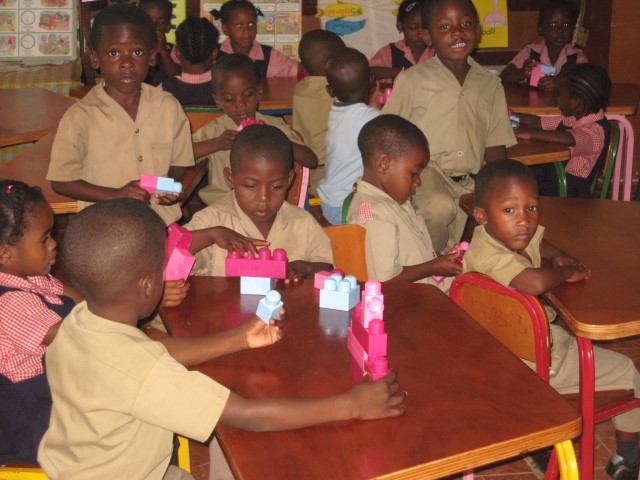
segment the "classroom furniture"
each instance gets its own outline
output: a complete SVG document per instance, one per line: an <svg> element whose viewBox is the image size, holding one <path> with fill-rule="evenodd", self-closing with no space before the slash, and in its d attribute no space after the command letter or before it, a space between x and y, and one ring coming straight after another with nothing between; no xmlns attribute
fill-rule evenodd
<svg viewBox="0 0 640 480"><path fill-rule="evenodd" d="M324 231L331 240L336 267L344 271L346 275L353 275L361 282L368 280L365 250L365 241L366 229L358 225L343 224L345 225L335 225L324 227Z"/></svg>
<svg viewBox="0 0 640 480"><path fill-rule="evenodd" d="M79 85L78 79L80 75L79 70L79 62L72 61L59 64L55 64L31 66L13 67L9 70L5 68L0 69L0 89L10 89L36 87L44 88L59 94L67 95L72 87Z"/></svg>
<svg viewBox="0 0 640 480"><path fill-rule="evenodd" d="M234 475L242 479L325 478L340 471L340 478L438 478L542 448L577 436L580 432L579 414L509 351L502 346L435 287L422 284L394 283L383 285L385 325L388 335L388 358L390 367L399 370L401 388L408 390L405 416L373 421L346 422L296 431L252 433L221 425L216 426L216 433ZM277 285L287 312L286 337L271 347L240 352L200 364L195 368L245 397L315 397L335 394L353 386L346 338L350 313L318 308L318 294L310 280L298 286ZM189 336L226 330L242 323L254 314L259 297L239 294L239 280L234 277L190 277L191 286L186 299L177 307L165 308L161 313L170 333L179 336Z"/></svg>
<svg viewBox="0 0 640 480"><path fill-rule="evenodd" d="M309 167L304 167L298 164L294 164L294 177L287 193L286 200L290 203L304 209L306 204L309 181Z"/></svg>
<svg viewBox="0 0 640 480"><path fill-rule="evenodd" d="M546 163L561 162L566 161L570 159L570 152L569 148L558 143L535 140L523 139L517 138L517 144L507 149L507 157L511 159L517 160L526 165L534 165Z"/></svg>

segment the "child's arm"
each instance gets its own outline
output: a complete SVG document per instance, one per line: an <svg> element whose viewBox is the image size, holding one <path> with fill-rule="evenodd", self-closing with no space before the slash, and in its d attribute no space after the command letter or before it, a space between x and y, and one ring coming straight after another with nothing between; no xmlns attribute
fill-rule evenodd
<svg viewBox="0 0 640 480"><path fill-rule="evenodd" d="M248 238L226 227L212 227L203 229L191 231L193 238L189 250L193 255L205 248L215 244L221 248L227 250L240 249L244 254L248 251L257 254L257 247L270 245L268 241Z"/></svg>
<svg viewBox="0 0 640 480"><path fill-rule="evenodd" d="M95 202L109 200L119 198L131 198L142 201L148 204L150 200L150 196L148 192L139 187L139 180L132 181L119 188L114 188L99 186L90 183L83 180L75 180L71 181L51 181L52 188L56 193L80 200Z"/></svg>
<svg viewBox="0 0 640 480"><path fill-rule="evenodd" d="M169 307L178 306L186 296L190 288L190 284L186 282L186 279L181 279L177 280L165 280L163 294L160 305L162 307Z"/></svg>
<svg viewBox="0 0 640 480"><path fill-rule="evenodd" d="M239 132L235 130L225 130L220 136L210 139L193 143L194 157L197 159L207 156L218 151L229 150L233 141Z"/></svg>
<svg viewBox="0 0 640 480"><path fill-rule="evenodd" d="M156 30L156 36L158 59L162 64L163 68L166 73L168 77L174 77L180 74L182 68L174 62L171 57L170 52L167 48L166 38L166 34L164 32Z"/></svg>
<svg viewBox="0 0 640 480"><path fill-rule="evenodd" d="M541 118L539 116L535 115L517 112L514 112L514 115L518 117L519 121L517 123L518 127L525 127L533 129L542 130Z"/></svg>
<svg viewBox="0 0 640 480"><path fill-rule="evenodd" d="M495 160L499 160L507 158L507 150L505 145L496 146L488 147L485 150L484 157L487 162L490 162Z"/></svg>
<svg viewBox="0 0 640 480"><path fill-rule="evenodd" d="M522 80L527 79L531 76L531 72L536 63L533 59L530 59L525 60L522 69L518 68L515 64L511 63L506 66L500 74L501 81L505 83L510 83L517 82Z"/></svg>
<svg viewBox="0 0 640 480"><path fill-rule="evenodd" d="M438 256L432 260L419 264L411 266L404 266L400 274L388 280L391 282L414 282L434 275L447 276L455 276L462 273L462 269L461 265L453 261L460 255L458 251L453 253L448 253L444 255Z"/></svg>
<svg viewBox="0 0 640 480"><path fill-rule="evenodd" d="M245 399L231 392L220 419L220 423L251 431L274 431L296 429L332 422L359 419L372 419L398 416L404 414L404 403L407 397L406 391L402 391L396 379L396 373L392 371L387 375L376 382L364 381L355 384L349 391L330 397L311 399L282 398L276 399Z"/></svg>
<svg viewBox="0 0 640 480"><path fill-rule="evenodd" d="M516 137L524 139L529 139L555 143L571 147L576 145L574 136L569 132L564 131L542 130L537 130L524 127L518 127L515 131Z"/></svg>
<svg viewBox="0 0 640 480"><path fill-rule="evenodd" d="M334 269L333 264L321 262L312 262L297 260L288 263L288 275L284 282L288 284L292 282L296 284L302 283L303 279L309 279L316 273L322 271L330 271Z"/></svg>
<svg viewBox="0 0 640 480"><path fill-rule="evenodd" d="M557 77L550 75L546 75L548 76L543 77L539 80L538 87L541 90L545 92L553 92L556 88L556 81Z"/></svg>
<svg viewBox="0 0 640 480"><path fill-rule="evenodd" d="M376 80L391 79L395 78L403 69L402 68L374 66L370 68L371 72L374 76Z"/></svg>
<svg viewBox="0 0 640 480"><path fill-rule="evenodd" d="M294 161L302 166L307 167L311 169L315 169L318 164L318 160L316 155L310 148L305 145L292 142L293 150Z"/></svg>

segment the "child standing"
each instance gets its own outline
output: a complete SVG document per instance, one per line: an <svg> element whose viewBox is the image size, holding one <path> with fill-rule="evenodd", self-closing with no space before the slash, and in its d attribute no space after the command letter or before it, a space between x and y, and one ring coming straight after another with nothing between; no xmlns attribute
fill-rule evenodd
<svg viewBox="0 0 640 480"><path fill-rule="evenodd" d="M327 90L327 82L325 70L326 63L332 53L345 46L343 41L337 34L324 30L318 29L307 32L303 35L299 45L299 54L302 64L309 75L297 82L293 97L293 113L292 126L294 130L300 133L305 142L318 157L318 167L310 172L309 192L313 195L317 195L317 184L324 176L324 170L326 150L326 139L329 113L333 100Z"/></svg>
<svg viewBox="0 0 640 480"><path fill-rule="evenodd" d="M177 76L164 79L158 88L172 94L177 98L181 105L214 105L211 82L211 69L218 50L218 31L206 18L189 17L176 28L176 54L182 66L182 73Z"/></svg>
<svg viewBox="0 0 640 480"><path fill-rule="evenodd" d="M572 0L568 0L546 1L539 12L537 32L544 39L539 43L533 43L528 45L514 57L500 75L503 82L515 82L529 79L533 67L538 63L555 66L558 75L564 68L588 61L582 50L577 48L570 44L576 24L576 16ZM555 80L553 76L546 76L539 80L539 88L548 91L555 90Z"/></svg>
<svg viewBox="0 0 640 480"><path fill-rule="evenodd" d="M91 35L92 48L91 59L93 68L100 68L104 83L95 87L80 101L67 110L60 123L53 145L47 178L56 192L79 200L80 210L93 202L124 197L134 198L147 203L169 224L181 218L179 203L182 196L158 194L153 198L139 186L140 174L168 176L181 181L185 168L194 165L189 123L178 101L171 95L143 83L150 65L155 64L154 41L154 29L148 15L131 4L112 4L100 12L94 20Z"/></svg>
<svg viewBox="0 0 640 480"><path fill-rule="evenodd" d="M256 41L258 18L263 13L248 0L233 0L224 2L220 10L210 11L213 16L221 21L222 31L227 37L220 46L219 58L235 53L247 56L256 64L260 78L275 77L296 76L298 72L298 62L285 56L272 47L260 44Z"/></svg>
<svg viewBox="0 0 640 480"><path fill-rule="evenodd" d="M49 273L56 257L56 242L51 236L53 225L53 213L40 190L15 180L1 180L0 185L0 464L15 462L36 463L38 444L48 425L51 406L51 397L43 365L43 357L47 347L55 336L62 320L73 308L77 295Z"/></svg>
<svg viewBox="0 0 640 480"><path fill-rule="evenodd" d="M227 250L231 245L220 237L229 235L229 229L253 239L259 239L261 244L286 250L289 261L289 280L296 282L313 276L317 271L331 270L334 261L331 242L320 226L309 213L285 201L286 192L293 178L291 169L292 145L283 132L275 127L266 125L252 125L242 130L233 142L230 158L230 167L223 168L225 181L231 190L215 203L196 213L186 228L195 232L190 252L197 254L195 274L224 276Z"/></svg>
<svg viewBox="0 0 640 480"><path fill-rule="evenodd" d="M283 331L272 321L268 326L255 316L240 327L221 334L187 338L166 337L164 344L152 341L135 327L138 320L145 317L156 307L162 291L165 233L163 222L140 203L125 198L95 205L79 213L69 226L64 239L70 277L86 300L78 305L65 320L46 358L53 400L50 425L41 443L38 459L49 478L131 478L134 467L136 477L154 480L173 478L168 470L174 431L203 442L210 437L217 421L239 428L258 431L293 429L342 420L391 417L403 414L406 392L401 392L394 371L377 382L360 382L346 392L336 396L312 399L245 399L198 372L184 368L224 354L271 345L281 338Z"/></svg>
<svg viewBox="0 0 640 480"><path fill-rule="evenodd" d="M355 180L362 175L363 168L361 155L357 143L358 135L363 125L380 114L379 110L368 105L371 91L374 81L365 56L360 52L352 48L344 47L333 54L325 66L328 84L327 90L331 96L335 98L329 115L326 142L326 161L325 176L318 186L318 194L322 201L323 216L332 224L342 224L342 205L345 198L351 193Z"/></svg>
<svg viewBox="0 0 640 480"><path fill-rule="evenodd" d="M458 206L459 196L473 190L473 179L483 162L506 157L506 147L516 143L507 113L507 105L502 85L497 77L480 66L469 56L476 46L480 31L477 13L471 0L430 0L422 4L423 23L425 42L435 47L436 56L410 69L397 79L393 92L383 109L383 113L395 113L413 122L425 133L430 145L431 161L422 174L422 183L413 200L418 214L424 218L436 251L441 252L460 241L467 215Z"/></svg>
<svg viewBox="0 0 640 480"><path fill-rule="evenodd" d="M570 147L571 159L565 164L568 197L592 197L590 188L600 168L605 163L610 132L610 126L604 115L611 89L611 81L607 72L603 67L588 62L564 68L557 80L557 100L562 116L540 117L518 113L522 125L516 129L516 137L560 143ZM531 167L537 177L541 195L558 195L557 178L553 164L544 164Z"/></svg>
<svg viewBox="0 0 640 480"><path fill-rule="evenodd" d="M255 65L248 57L240 54L230 54L216 61L212 70L213 97L216 103L224 111L224 115L212 121L197 131L193 136L195 157L199 159L208 156L209 166L209 184L198 193L205 204L212 204L230 191L224 176L224 169L229 167L229 150L243 120L254 117L283 131L293 143L293 151L294 161L310 168L317 167L317 157L303 142L298 135L281 118L263 115L257 112L262 88Z"/></svg>
<svg viewBox="0 0 640 480"><path fill-rule="evenodd" d="M476 180L474 217L479 225L475 230L470 246L463 259L463 271L477 271L490 276L504 286L514 288L530 295L540 295L566 282L586 281L590 275L588 268L543 239L544 227L539 226L538 190L534 176L528 168L513 160L503 160L488 164L480 170ZM616 429L617 450L607 466L607 473L616 480L637 479L640 466L640 450L638 446L640 427L640 409L635 409L612 418ZM561 393L575 393L579 391L579 358L576 339L559 326L550 324L551 348L550 385ZM594 347L596 390L634 389L636 398L640 393L640 377L632 361L625 356L607 349ZM541 257L551 261L551 267L541 267Z"/></svg>
<svg viewBox="0 0 640 480"><path fill-rule="evenodd" d="M163 80L176 76L180 73L180 65L175 63L171 56L174 45L166 41L166 34L171 30L171 24L173 5L169 0L140 0L137 5L150 17L154 27L155 35L154 50L155 48L157 56L155 64L150 67L145 82L154 86L161 84Z"/></svg>
<svg viewBox="0 0 640 480"><path fill-rule="evenodd" d="M422 219L418 216L409 201L421 184L420 175L429 162L429 145L423 133L412 123L396 115L381 115L368 123L363 127L358 138L358 146L362 154L364 169L363 177L357 181L357 190L351 202L348 214L348 223L362 225L366 230L365 245L368 278L382 281L401 281L429 283L447 292L453 278L446 278L440 284L431 277L437 275L448 277L461 273L461 266L454 262L457 253L440 256L433 249L430 235Z"/></svg>
<svg viewBox="0 0 640 480"><path fill-rule="evenodd" d="M372 72L377 80L394 79L402 70L424 62L433 56L435 52L433 48L427 46L424 39L421 12L422 0L403 0L398 9L396 28L402 34L404 38L394 43L389 44L381 48L368 62Z"/></svg>

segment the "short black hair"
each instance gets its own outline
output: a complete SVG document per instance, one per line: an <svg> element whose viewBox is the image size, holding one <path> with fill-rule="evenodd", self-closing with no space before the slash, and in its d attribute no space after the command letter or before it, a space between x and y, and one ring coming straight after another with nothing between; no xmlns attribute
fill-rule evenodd
<svg viewBox="0 0 640 480"><path fill-rule="evenodd" d="M423 1L421 0L403 0L401 4L400 4L398 8L397 21L401 22L410 14L417 12L421 13L421 8Z"/></svg>
<svg viewBox="0 0 640 480"><path fill-rule="evenodd" d="M158 215L143 202L132 199L121 198L97 203L88 207L77 214L69 224L66 231L64 244L65 264L72 283L86 299L117 302L122 295L133 286L138 279L163 266L165 258L165 242L166 232L164 223Z"/></svg>
<svg viewBox="0 0 640 480"><path fill-rule="evenodd" d="M241 160L261 155L272 161L279 161L290 172L293 162L293 150L291 142L281 130L274 126L254 124L243 128L240 133L236 136L231 146L230 153L230 165L232 172L236 171Z"/></svg>
<svg viewBox="0 0 640 480"><path fill-rule="evenodd" d="M326 64L326 73L327 81L337 99L344 102L360 101L364 99L368 99L370 86L370 80L371 74L367 58L361 51L348 47L342 47L333 53L328 60Z"/></svg>
<svg viewBox="0 0 640 480"><path fill-rule="evenodd" d="M29 228L26 218L28 214L34 210L37 205L44 204L48 204L39 187L32 187L20 181L14 180L0 180L0 244L15 245Z"/></svg>
<svg viewBox="0 0 640 480"><path fill-rule="evenodd" d="M256 65L249 57L242 54L233 53L218 58L212 68L212 86L214 94L218 91L221 77L226 74L232 74L245 77L252 85L257 86L260 84L260 77Z"/></svg>
<svg viewBox="0 0 640 480"><path fill-rule="evenodd" d="M173 7L173 3L169 0L139 0L137 4L139 8L143 8L147 6L156 6L165 9L165 15L170 21L172 17Z"/></svg>
<svg viewBox="0 0 640 480"><path fill-rule="evenodd" d="M572 97L579 100L584 104L585 114L597 113L600 110L605 110L608 104L611 90L611 80L606 69L594 63L582 63L567 67L562 69L558 78L568 89Z"/></svg>
<svg viewBox="0 0 640 480"><path fill-rule="evenodd" d="M129 3L116 3L106 7L97 14L93 22L90 35L91 45L94 51L97 51L101 38L103 28L116 25L134 25L142 27L145 31L145 41L150 49L155 43L155 33L154 26L150 18L144 11Z"/></svg>
<svg viewBox="0 0 640 480"><path fill-rule="evenodd" d="M423 132L413 123L395 114L383 114L367 122L362 128L358 136L357 144L361 154L363 163L366 166L371 162L377 153L387 154L392 160L406 155L412 148L417 147L428 152L429 147L427 139Z"/></svg>
<svg viewBox="0 0 640 480"><path fill-rule="evenodd" d="M538 22L538 26L542 26L546 21L546 19L550 17L552 13L559 10L562 11L570 17L574 24L576 20L576 11L572 1L570 0L548 0L544 3L543 3L539 11Z"/></svg>
<svg viewBox="0 0 640 480"><path fill-rule="evenodd" d="M205 18L200 18L189 16L176 28L176 44L184 58L192 64L200 64L210 59L214 51L218 46L219 33L216 27L210 21Z"/></svg>
<svg viewBox="0 0 640 480"><path fill-rule="evenodd" d="M507 159L500 159L488 163L481 168L475 179L475 196L476 204L484 209L486 202L491 192L495 190L499 184L509 179L518 178L530 182L534 186L536 193L538 189L537 181L535 175L530 168L515 160Z"/></svg>
<svg viewBox="0 0 640 480"><path fill-rule="evenodd" d="M301 61L306 70L312 75L321 76L325 75L325 69L326 63L331 54L340 48L345 46L344 41L335 33L320 29L316 29L307 32L303 35L299 45L298 53Z"/></svg>
<svg viewBox="0 0 640 480"><path fill-rule="evenodd" d="M435 10L441 6L447 3L457 3L462 5L468 9L474 14L476 22L479 20L478 14L475 6L471 0L424 0L421 7L422 19L422 23L423 29L428 29L431 18Z"/></svg>
<svg viewBox="0 0 640 480"><path fill-rule="evenodd" d="M256 18L259 16L263 16L261 10L248 0L227 0L221 6L220 10L214 9L209 12L216 20L220 20L222 24L228 25L229 18L233 12L239 9L246 9L255 14Z"/></svg>

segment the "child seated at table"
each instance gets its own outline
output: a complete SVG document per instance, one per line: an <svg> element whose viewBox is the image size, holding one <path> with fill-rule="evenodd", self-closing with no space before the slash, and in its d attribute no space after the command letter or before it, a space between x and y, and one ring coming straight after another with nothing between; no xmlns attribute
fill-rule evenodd
<svg viewBox="0 0 640 480"><path fill-rule="evenodd" d="M556 68L556 76L564 68L588 61L581 49L574 47L571 43L576 22L576 14L572 0L557 0L544 2L539 12L537 32L543 38L542 42L529 44L515 56L499 75L503 82L516 82L524 80L529 81L532 69L537 63L551 65ZM555 87L555 76L547 76L540 79L539 88L546 91L553 91Z"/></svg>
<svg viewBox="0 0 640 480"><path fill-rule="evenodd" d="M155 35L154 47L156 54L156 62L150 66L145 82L154 86L161 84L163 80L174 77L180 73L181 67L179 63L174 62L172 55L174 45L167 42L166 35L170 32L173 6L170 0L139 0L138 5L151 19L154 27Z"/></svg>
<svg viewBox="0 0 640 480"><path fill-rule="evenodd" d="M588 281L590 273L586 266L543 239L544 227L539 226L539 199L535 176L527 167L514 160L501 160L484 165L476 178L474 216L479 226L474 230L473 238L463 260L463 270L484 273L503 285L531 295L540 295L566 282ZM640 450L638 446L640 427L640 408L613 417L616 434L617 450L607 467L607 473L615 479L637 479L640 466ZM579 358L576 339L561 327L550 323L551 345L550 385L562 394L579 392ZM604 348L593 347L595 364L595 390L633 389L637 398L640 392L640 377L633 363L628 357ZM541 257L550 260L551 267L541 266ZM547 307L550 322L556 319L555 312Z"/></svg>
<svg viewBox="0 0 640 480"><path fill-rule="evenodd" d="M211 82L211 69L218 50L218 29L205 18L189 17L176 28L176 53L182 67L182 73L177 76L164 79L158 88L173 94L182 105L214 105Z"/></svg>
<svg viewBox="0 0 640 480"><path fill-rule="evenodd" d="M121 3L108 6L94 18L91 34L92 51L90 55L92 66L101 70L103 83L94 87L84 98L69 108L61 120L53 145L47 178L56 192L79 200L77 208L81 209L94 202L123 197L135 198L149 204L169 224L181 218L180 195L157 194L152 197L138 185L141 174L168 176L180 181L186 168L194 164L189 123L178 101L170 94L143 83L149 67L155 63L153 24L145 12L131 4Z"/></svg>
<svg viewBox="0 0 640 480"><path fill-rule="evenodd" d="M267 325L255 316L237 328L223 333L184 338L166 337L161 342L151 341L135 324L155 309L162 293L166 233L162 220L140 202L129 199L117 199L91 206L78 214L68 227L65 239L65 260L71 280L86 300L76 306L63 323L46 356L46 366L53 399L51 421L39 448L38 459L49 478L133 478L158 479L193 478L177 475L174 467L169 467L174 432L201 441L208 440L218 422L248 430L263 431L293 429L342 420L380 418L402 415L406 392L401 392L394 371L377 382L359 382L348 391L329 397L309 399L281 398L245 399L200 373L184 368L224 354L272 345L282 337L283 331L273 320Z"/></svg>
<svg viewBox="0 0 640 480"><path fill-rule="evenodd" d="M611 87L611 81L607 72L604 68L592 63L584 63L565 68L558 78L557 87L558 106L563 116L540 117L533 115L516 113L520 120L520 126L515 129L516 137L560 143L569 147L571 152L571 158L565 165L568 197L591 197L591 185L606 160L607 150L610 134L610 126L604 114L609 98ZM558 195L557 175L553 164L548 163L531 167L536 175L541 195Z"/></svg>
<svg viewBox="0 0 640 480"><path fill-rule="evenodd" d="M217 105L224 110L224 114L199 129L193 136L195 158L200 159L208 155L209 167L209 184L198 193L205 204L212 204L224 196L229 190L223 171L229 167L229 150L234 139L238 133L238 128L243 120L254 117L258 120L276 127L285 133L293 144L294 161L310 168L317 167L317 158L294 131L280 118L261 114L257 111L262 91L260 80L255 66L248 57L238 54L230 54L216 61L212 70L212 82L214 99Z"/></svg>
<svg viewBox="0 0 640 480"><path fill-rule="evenodd" d="M429 146L425 136L417 126L399 116L386 114L373 119L362 128L358 138L358 146L361 152L364 169L363 177L357 181L357 189L348 210L348 223L362 225L366 230L365 243L368 278L380 281L401 281L427 283L438 286L443 291L448 291L453 276L461 273L461 266L453 261L459 254L451 253L440 256L434 251L429 233L423 220L416 213L410 201L421 181L420 174L429 162ZM439 283L433 279L433 275L448 277Z"/></svg>
<svg viewBox="0 0 640 480"><path fill-rule="evenodd" d="M324 171L326 148L325 144L329 114L333 100L327 90L327 81L325 71L326 62L332 53L345 46L343 40L335 33L319 29L315 29L305 33L300 41L298 53L303 66L309 75L297 82L293 96L293 111L292 126L294 130L300 133L305 142L318 157L318 167L310 172L309 192L313 195L317 195L317 184L324 176Z"/></svg>
<svg viewBox="0 0 640 480"><path fill-rule="evenodd" d="M280 129L267 125L252 125L243 129L237 136L232 145L230 157L230 166L224 168L224 177L230 191L215 203L196 213L185 228L195 232L190 251L196 255L195 274L204 275L224 276L227 250L234 247L235 239L230 242L221 239L220 235L230 236L229 229L248 237L261 240L260 244L285 249L289 260L289 280L298 282L303 278L309 278L319 271L332 269L334 260L331 241L310 213L285 201L286 193L293 179L292 164L292 144Z"/></svg>
<svg viewBox="0 0 640 480"><path fill-rule="evenodd" d="M326 72L328 84L327 90L331 96L336 98L330 110L326 140L326 162L324 179L319 182L318 189L323 215L331 224L342 224L342 207L344 199L352 192L354 182L362 175L363 167L362 160L357 141L362 126L380 114L379 110L368 105L371 91L375 81L370 71L366 57L360 52L352 48L344 47L331 56L326 65Z"/></svg>

